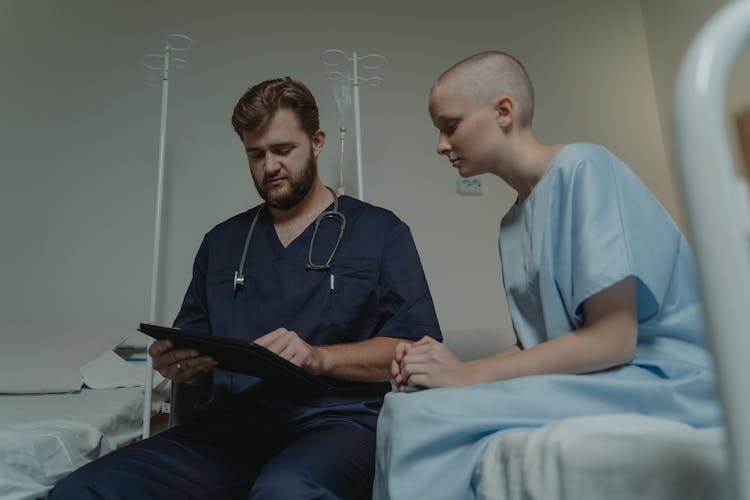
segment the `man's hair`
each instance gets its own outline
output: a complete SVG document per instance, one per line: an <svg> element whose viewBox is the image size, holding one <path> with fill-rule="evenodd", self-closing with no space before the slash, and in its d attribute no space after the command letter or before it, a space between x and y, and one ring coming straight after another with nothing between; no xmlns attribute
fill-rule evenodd
<svg viewBox="0 0 750 500"><path fill-rule="evenodd" d="M309 89L303 84L287 76L262 82L250 88L239 100L234 109L231 121L235 130L242 140L242 132L253 132L262 130L280 108L290 109L298 118L301 127L310 138L319 128L319 111L315 100Z"/></svg>
<svg viewBox="0 0 750 500"><path fill-rule="evenodd" d="M460 84L462 89L467 89L477 100L482 101L495 98L501 93L509 95L515 102L518 112L517 117L521 126L530 126L533 118L534 106L534 90L527 72L521 62L510 54L499 51L485 51L466 58L454 64L440 75L435 84L435 87L444 82L456 80Z"/></svg>

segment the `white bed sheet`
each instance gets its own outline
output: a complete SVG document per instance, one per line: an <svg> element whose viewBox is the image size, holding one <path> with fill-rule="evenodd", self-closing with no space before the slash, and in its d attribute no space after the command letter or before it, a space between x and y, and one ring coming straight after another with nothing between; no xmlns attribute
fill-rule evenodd
<svg viewBox="0 0 750 500"><path fill-rule="evenodd" d="M0 496L3 500L30 499L43 497L56 481L88 462L112 450L133 442L140 437L142 425L143 387L95 390L84 389L76 393L58 394L0 395ZM164 400L164 394L155 396L155 405Z"/></svg>
<svg viewBox="0 0 750 500"><path fill-rule="evenodd" d="M505 433L492 440L477 466L474 479L479 500L586 500L590 499L627 500L635 499L644 500L720 500L729 498L726 490L727 462L723 428L697 429L677 422L634 414L618 414L570 418L538 429Z"/></svg>

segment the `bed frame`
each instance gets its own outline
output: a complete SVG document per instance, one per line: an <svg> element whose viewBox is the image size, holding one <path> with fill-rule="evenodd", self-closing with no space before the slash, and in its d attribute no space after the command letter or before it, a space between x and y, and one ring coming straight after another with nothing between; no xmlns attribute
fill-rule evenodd
<svg viewBox="0 0 750 500"><path fill-rule="evenodd" d="M733 492L730 498L750 500L750 403L746 389L750 374L747 355L750 351L750 251L748 245L747 204L739 194L737 175L732 162L725 124L725 98L729 77L740 55L750 40L750 0L734 0L718 11L697 35L685 57L678 77L674 99L675 152L688 224L696 254L711 346L716 362L718 381L727 430ZM742 118L743 127L748 119Z"/></svg>

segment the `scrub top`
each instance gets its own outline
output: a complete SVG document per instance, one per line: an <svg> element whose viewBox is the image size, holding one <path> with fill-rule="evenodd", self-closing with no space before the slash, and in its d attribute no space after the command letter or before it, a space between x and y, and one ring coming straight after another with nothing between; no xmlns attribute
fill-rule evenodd
<svg viewBox="0 0 750 500"><path fill-rule="evenodd" d="M514 329L525 349L566 334L584 324L583 301L631 275L637 282L638 339L634 357L629 363L594 373L578 375L556 374L530 376L460 388L440 388L409 394L388 394L377 424L377 466L373 498L378 500L407 498L474 499L475 467L488 443L501 432L539 427L564 418L593 414L635 413L679 421L699 428L721 425L721 412L717 403L711 357L705 346L702 313L691 250L679 230L650 192L623 162L603 147L591 144L571 144L561 149L525 201L514 205L502 219L499 240L504 284Z"/></svg>
<svg viewBox="0 0 750 500"><path fill-rule="evenodd" d="M195 259L192 279L175 323L177 328L251 341L281 327L294 331L311 346L357 342L380 336L416 339L426 335L442 339L429 289L409 228L391 212L343 195L339 200L339 211L345 215L346 224L342 239L327 272L307 269L309 251L314 229L313 223L285 248L278 238L268 210L259 206L219 224L206 234ZM293 417L309 417L323 411L339 411L376 415L388 386L386 382L359 394L328 396L294 405ZM284 398L260 379L214 368L212 398L214 403L241 393L259 397ZM315 238L311 260L315 264L325 263L335 247L340 227L337 219L323 219ZM244 288L234 293L233 282L252 220L258 210L262 210L249 244L244 269Z"/></svg>

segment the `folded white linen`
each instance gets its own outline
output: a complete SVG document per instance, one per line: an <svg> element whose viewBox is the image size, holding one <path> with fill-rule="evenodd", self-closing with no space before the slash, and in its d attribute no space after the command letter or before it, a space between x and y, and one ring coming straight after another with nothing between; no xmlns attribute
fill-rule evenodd
<svg viewBox="0 0 750 500"><path fill-rule="evenodd" d="M122 387L143 387L145 382L145 365L141 362L127 362L111 350L107 350L104 354L84 365L80 369L80 374L85 385L93 389L102 389ZM156 387L165 380L158 372L154 372L153 387Z"/></svg>
<svg viewBox="0 0 750 500"><path fill-rule="evenodd" d="M569 418L538 429L502 433L489 444L475 470L474 482L479 500L581 500L605 498L609 500L656 500L673 499L690 500L727 499L726 487L727 461L723 428L696 429L682 423L635 414L613 414Z"/></svg>

